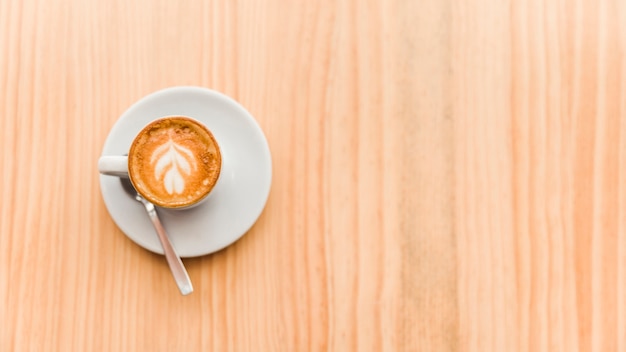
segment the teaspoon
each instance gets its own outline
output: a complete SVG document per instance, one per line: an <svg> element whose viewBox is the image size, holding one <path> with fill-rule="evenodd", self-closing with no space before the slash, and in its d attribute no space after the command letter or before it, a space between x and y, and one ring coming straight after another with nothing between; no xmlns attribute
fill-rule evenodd
<svg viewBox="0 0 626 352"><path fill-rule="evenodd" d="M136 200L143 204L153 224L163 248L165 257L175 280L182 295L187 295L194 291L188 274L179 256L175 251L170 241L168 236L159 219L154 205L141 196L136 190L128 178L120 177L120 179L122 186L127 193Z"/></svg>

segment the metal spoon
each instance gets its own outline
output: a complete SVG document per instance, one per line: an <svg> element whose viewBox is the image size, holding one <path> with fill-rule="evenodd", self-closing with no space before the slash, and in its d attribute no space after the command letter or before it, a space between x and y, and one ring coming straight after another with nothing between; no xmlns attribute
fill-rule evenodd
<svg viewBox="0 0 626 352"><path fill-rule="evenodd" d="M192 284L187 272L180 258L174 249L165 230L161 224L153 204L145 199L137 192L128 178L121 177L120 179L122 186L127 193L136 200L143 204L153 224L163 248L165 256L171 271L181 293L184 295L190 294L193 290Z"/></svg>

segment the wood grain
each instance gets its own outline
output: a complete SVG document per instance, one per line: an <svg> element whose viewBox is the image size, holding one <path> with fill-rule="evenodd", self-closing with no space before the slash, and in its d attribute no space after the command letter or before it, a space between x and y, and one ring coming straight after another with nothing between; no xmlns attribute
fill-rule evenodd
<svg viewBox="0 0 626 352"><path fill-rule="evenodd" d="M626 62L626 5L617 0L329 1L145 1L9 0L0 2L0 351L626 351ZM109 217L100 194L96 162L109 129L128 106L150 92L174 85L199 85L219 90L238 100L255 116L268 137L274 163L272 191L266 209L254 227L239 242L213 255L185 260L196 290L192 295L181 297L162 257L143 250L124 236Z"/></svg>
<svg viewBox="0 0 626 352"><path fill-rule="evenodd" d="M519 351L621 351L626 349L624 265L626 238L624 199L626 152L623 141L626 130L624 77L626 38L624 4L616 1L536 1L506 3L484 2L482 8L459 2L454 10L453 31L454 113L456 124L456 231L458 240L460 344L468 350Z"/></svg>

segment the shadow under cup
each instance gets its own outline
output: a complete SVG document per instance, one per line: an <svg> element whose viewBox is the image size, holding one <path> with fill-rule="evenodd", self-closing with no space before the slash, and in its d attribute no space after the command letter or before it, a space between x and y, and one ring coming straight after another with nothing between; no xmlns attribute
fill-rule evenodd
<svg viewBox="0 0 626 352"><path fill-rule="evenodd" d="M98 165L100 173L120 177L128 177L139 194L152 203L163 208L178 209L187 209L200 204L205 200L218 181L222 166L222 155L218 144L210 130L200 122L187 116L167 116L150 122L134 138L127 156L101 156Z"/></svg>

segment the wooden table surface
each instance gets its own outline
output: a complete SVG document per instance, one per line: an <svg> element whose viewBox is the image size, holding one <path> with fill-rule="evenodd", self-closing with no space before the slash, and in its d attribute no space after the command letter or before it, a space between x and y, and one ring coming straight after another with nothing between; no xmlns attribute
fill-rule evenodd
<svg viewBox="0 0 626 352"><path fill-rule="evenodd" d="M192 1L2 0L0 10L0 351L626 351L626 2L617 0L488 0ZM266 134L273 155L273 185L267 206L255 226L237 243L218 253L185 261L196 292L183 298L178 292L163 258L134 245L112 222L101 197L96 163L108 132L123 111L142 96L175 85L197 85L219 90L235 98L253 114Z"/></svg>

